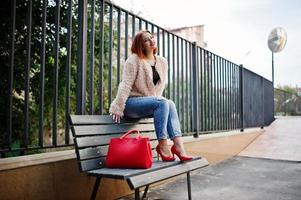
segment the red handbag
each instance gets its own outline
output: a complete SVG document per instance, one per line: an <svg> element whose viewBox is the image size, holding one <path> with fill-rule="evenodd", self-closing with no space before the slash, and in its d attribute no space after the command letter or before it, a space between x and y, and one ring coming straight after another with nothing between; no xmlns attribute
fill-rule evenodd
<svg viewBox="0 0 301 200"><path fill-rule="evenodd" d="M151 167L153 162L152 152L151 150L150 141L148 137L141 137L139 130L131 130L126 133L119 138L111 138L109 145L108 153L106 159L106 166L110 168L125 168L146 169ZM139 134L135 137L127 137L128 135L136 132Z"/></svg>

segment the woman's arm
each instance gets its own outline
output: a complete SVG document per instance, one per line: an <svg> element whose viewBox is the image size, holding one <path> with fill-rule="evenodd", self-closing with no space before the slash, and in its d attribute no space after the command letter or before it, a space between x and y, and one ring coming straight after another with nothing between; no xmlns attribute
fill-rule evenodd
<svg viewBox="0 0 301 200"><path fill-rule="evenodd" d="M120 117L123 117L123 112L125 107L125 103L132 89L133 84L136 79L138 68L137 64L127 61L125 64L123 71L123 76L122 80L119 85L116 97L110 106L110 110L109 111L113 117L113 120L117 122L118 121L120 120ZM119 120L118 118L116 119L116 115L117 117L119 116Z"/></svg>

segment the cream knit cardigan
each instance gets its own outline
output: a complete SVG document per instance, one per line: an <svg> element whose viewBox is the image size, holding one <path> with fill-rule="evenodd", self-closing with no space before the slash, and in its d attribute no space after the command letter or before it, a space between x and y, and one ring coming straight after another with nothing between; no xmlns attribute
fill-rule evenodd
<svg viewBox="0 0 301 200"><path fill-rule="evenodd" d="M129 96L154 96L160 98L162 97L162 94L165 87L168 67L168 64L166 59L160 56L156 56L156 63L155 67L160 77L159 82L154 86L153 79L153 74L151 66L148 62L143 59L140 59L137 54L133 54L126 60L123 72L123 76L122 80L119 85L116 97L110 106L109 113L120 115L122 118L124 114L123 112L125 108L125 103Z"/></svg>

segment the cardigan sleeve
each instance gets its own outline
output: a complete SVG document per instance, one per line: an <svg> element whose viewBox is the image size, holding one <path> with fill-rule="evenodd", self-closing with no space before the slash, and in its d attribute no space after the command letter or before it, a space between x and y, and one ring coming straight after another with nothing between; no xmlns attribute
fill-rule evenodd
<svg viewBox="0 0 301 200"><path fill-rule="evenodd" d="M123 112L125 107L125 103L129 96L132 89L133 84L136 79L137 73L137 64L127 61L125 64L123 71L123 76L122 80L119 85L116 97L112 103L111 103L109 111L112 114L116 114L122 117L123 117L124 113Z"/></svg>
<svg viewBox="0 0 301 200"><path fill-rule="evenodd" d="M159 88L158 89L158 96L162 97L163 93L164 90L167 84L168 76L168 61L163 57L162 56L160 60L161 62L163 74L164 77L161 77L162 83L161 83Z"/></svg>

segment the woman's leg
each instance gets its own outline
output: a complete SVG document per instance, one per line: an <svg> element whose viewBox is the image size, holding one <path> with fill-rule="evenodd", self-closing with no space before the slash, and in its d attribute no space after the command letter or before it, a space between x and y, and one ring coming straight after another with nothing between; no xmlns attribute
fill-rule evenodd
<svg viewBox="0 0 301 200"><path fill-rule="evenodd" d="M169 104L167 100L163 99L159 99L155 97L151 96L149 97L131 97L127 100L124 113L126 117L134 118L138 118L150 116L153 116L154 120L155 129L157 138L159 142L159 146L164 155L169 156L171 155L170 151L167 145L167 137L168 135L167 126L169 115Z"/></svg>
<svg viewBox="0 0 301 200"><path fill-rule="evenodd" d="M168 100L169 106L169 115L167 128L170 139L173 140L174 144L175 147L178 152L180 152L180 155L186 155L182 139L182 135L180 127L180 123L176 108L176 107L173 101L172 100Z"/></svg>
<svg viewBox="0 0 301 200"><path fill-rule="evenodd" d="M165 100L168 102L169 106L169 112L168 116L167 129L170 140L174 140L172 139L178 136L182 136L180 125L180 123L176 108L176 107L173 101L171 100Z"/></svg>

